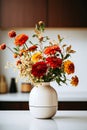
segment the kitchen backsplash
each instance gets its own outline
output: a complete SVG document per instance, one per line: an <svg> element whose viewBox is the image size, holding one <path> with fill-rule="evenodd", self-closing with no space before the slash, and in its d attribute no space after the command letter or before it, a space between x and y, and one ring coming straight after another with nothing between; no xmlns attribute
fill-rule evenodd
<svg viewBox="0 0 87 130"><path fill-rule="evenodd" d="M58 86L55 82L52 83L55 89L59 91L87 91L87 68L86 70L87 66L87 28L50 28L45 30L45 36L46 34L52 39L56 39L57 41L57 35L60 34L63 38L64 36L64 43L70 44L72 45L74 50L76 50L76 52L72 57L73 60L75 64L76 70L76 74L78 75L80 82L79 80L79 84L77 88L72 87L68 86L67 87L63 86L59 87ZM7 62L15 62L15 61L12 55L7 48L2 54L0 51L0 75L4 74L5 75L9 86L11 78L13 77L17 77L17 75L18 73L13 71L13 68L5 69L5 66ZM8 37L8 31L11 31L9 30L0 30L0 43L5 42L3 43L7 43L10 47L14 46L13 42L14 41L9 38ZM28 29L29 28L25 29L16 29L14 30L18 33L16 34L22 33L26 33L29 37L29 39L32 39L33 29ZM20 91L20 87L22 82L24 82L23 79L19 79L17 84L18 88L19 92Z"/></svg>

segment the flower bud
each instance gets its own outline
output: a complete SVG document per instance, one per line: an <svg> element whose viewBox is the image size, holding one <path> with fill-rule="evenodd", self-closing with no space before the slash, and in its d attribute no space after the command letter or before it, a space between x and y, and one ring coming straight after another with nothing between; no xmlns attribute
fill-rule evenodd
<svg viewBox="0 0 87 130"><path fill-rule="evenodd" d="M18 60L16 64L17 65L21 64L22 63L21 60Z"/></svg>
<svg viewBox="0 0 87 130"><path fill-rule="evenodd" d="M8 32L8 36L11 38L15 37L16 36L16 32L14 30L10 30L12 31Z"/></svg>
<svg viewBox="0 0 87 130"><path fill-rule="evenodd" d="M14 58L17 58L17 55L18 54L14 53Z"/></svg>
<svg viewBox="0 0 87 130"><path fill-rule="evenodd" d="M0 50L4 50L6 48L6 44L4 43L3 42L0 46Z"/></svg>
<svg viewBox="0 0 87 130"><path fill-rule="evenodd" d="M43 37L41 35L39 38L40 43L42 40L43 42Z"/></svg>
<svg viewBox="0 0 87 130"><path fill-rule="evenodd" d="M43 21L39 21L38 24L41 25L43 24Z"/></svg>

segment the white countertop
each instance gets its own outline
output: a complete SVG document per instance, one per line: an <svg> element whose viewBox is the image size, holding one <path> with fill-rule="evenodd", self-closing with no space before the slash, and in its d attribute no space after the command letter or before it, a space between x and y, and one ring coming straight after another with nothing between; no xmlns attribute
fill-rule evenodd
<svg viewBox="0 0 87 130"><path fill-rule="evenodd" d="M51 119L44 120L40 119L37 119L33 118L29 111L0 111L0 130L87 130L87 111L57 111L56 115Z"/></svg>
<svg viewBox="0 0 87 130"><path fill-rule="evenodd" d="M59 92L58 95L58 100L61 101L87 101L87 92ZM29 101L29 93L25 93L17 92L19 93L11 94L10 93L4 94L0 94L0 101L11 101L15 102L16 100L16 102L21 101L19 102Z"/></svg>

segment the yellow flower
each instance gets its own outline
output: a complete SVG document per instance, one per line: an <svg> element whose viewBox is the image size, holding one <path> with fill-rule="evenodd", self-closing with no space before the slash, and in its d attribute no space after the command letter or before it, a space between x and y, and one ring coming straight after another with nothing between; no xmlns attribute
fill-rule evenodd
<svg viewBox="0 0 87 130"><path fill-rule="evenodd" d="M42 59L42 55L41 52L35 52L37 53L33 54L31 58L32 62L35 62L33 63L40 61L38 60Z"/></svg>
<svg viewBox="0 0 87 130"><path fill-rule="evenodd" d="M73 62L72 62L69 60L68 60L64 62L64 70L67 74L71 74L74 73L75 69Z"/></svg>

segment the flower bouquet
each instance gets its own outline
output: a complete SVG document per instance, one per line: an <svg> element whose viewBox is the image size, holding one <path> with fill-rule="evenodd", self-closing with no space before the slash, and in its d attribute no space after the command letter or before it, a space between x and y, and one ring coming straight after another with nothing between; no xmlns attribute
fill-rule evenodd
<svg viewBox="0 0 87 130"><path fill-rule="evenodd" d="M20 77L25 77L29 80L28 81L32 83L32 84L42 82L48 82L55 81L60 85L63 83L67 84L68 80L73 86L77 86L79 81L77 76L75 74L73 77L73 75L75 71L75 66L73 62L69 59L72 53L75 53L75 51L73 50L71 45L69 45L63 44L63 37L62 39L60 35L58 35L58 39L57 41L53 40L47 36L44 35L45 29L45 25L43 21L39 21L36 25L34 30L34 34L32 36L34 39L35 37L37 42L35 43L31 41L28 35L24 34L17 34L16 31L12 30L8 32L8 36L11 38L14 38L14 48L11 48L5 43L0 44L0 50L3 50L7 48L12 52L14 58L16 58L16 67L19 71L20 73ZM70 79L69 77L70 75Z"/></svg>

